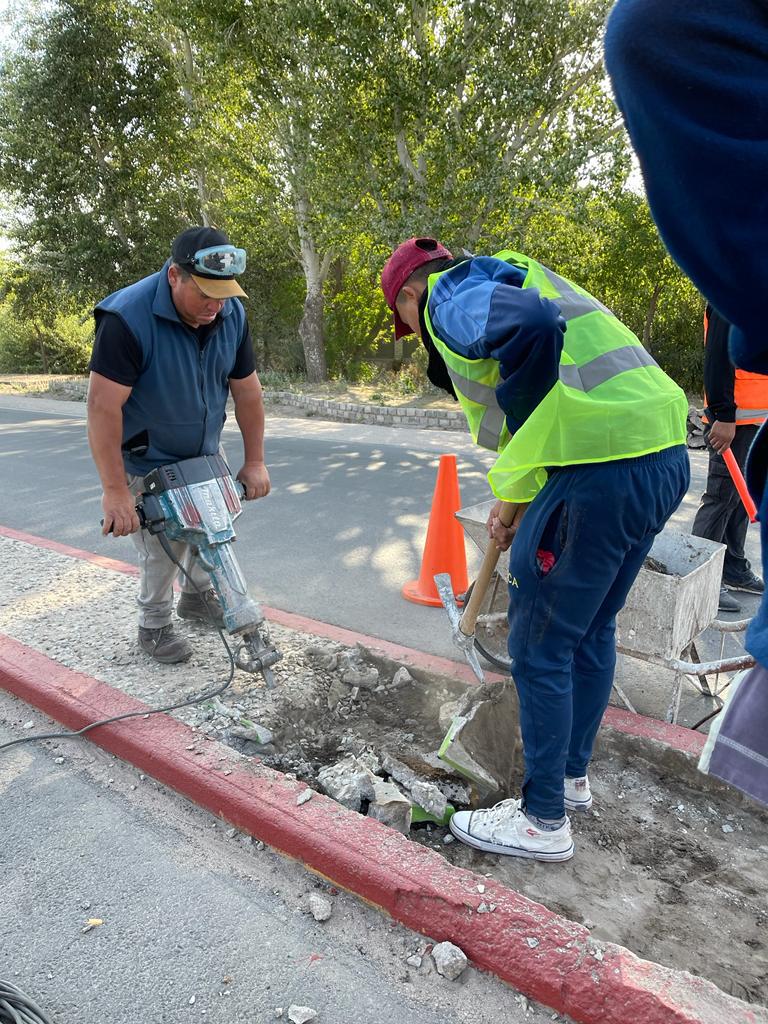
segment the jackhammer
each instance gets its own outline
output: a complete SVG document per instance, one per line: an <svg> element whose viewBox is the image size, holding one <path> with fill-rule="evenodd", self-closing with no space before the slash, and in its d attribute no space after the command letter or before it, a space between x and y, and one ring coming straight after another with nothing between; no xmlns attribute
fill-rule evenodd
<svg viewBox="0 0 768 1024"><path fill-rule="evenodd" d="M232 549L236 536L232 523L242 512L243 485L236 484L224 459L217 454L188 459L156 468L144 477L142 492L136 506L141 527L157 537L171 559L176 561L168 541L180 541L191 546L201 566L210 574L211 582L221 604L226 631L240 640L234 652L234 660L238 668L251 673L261 672L268 688L276 684L271 668L283 656L271 643L260 606L248 595L246 583Z"/></svg>

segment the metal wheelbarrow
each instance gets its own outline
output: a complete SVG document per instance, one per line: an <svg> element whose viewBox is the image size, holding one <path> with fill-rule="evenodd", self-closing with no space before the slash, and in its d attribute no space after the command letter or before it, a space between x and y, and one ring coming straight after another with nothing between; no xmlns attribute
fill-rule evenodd
<svg viewBox="0 0 768 1024"><path fill-rule="evenodd" d="M674 672L674 683L666 721L677 722L683 684L687 678L701 694L713 699L718 708L722 706L721 694L730 680L720 681L720 675L750 667L756 662L746 652L730 657L723 657L726 634L744 632L750 619L727 621L716 619L725 546L669 528L658 536L617 620L617 650L624 655L663 667ZM507 584L509 552L503 552L477 618L475 630L475 649L493 666L507 674L511 668L507 647ZM488 545L486 523L493 500L459 510L455 515L470 538L483 553ZM720 631L720 658L709 662L700 661L696 644L707 628ZM614 688L621 702L633 713L636 709L615 681Z"/></svg>

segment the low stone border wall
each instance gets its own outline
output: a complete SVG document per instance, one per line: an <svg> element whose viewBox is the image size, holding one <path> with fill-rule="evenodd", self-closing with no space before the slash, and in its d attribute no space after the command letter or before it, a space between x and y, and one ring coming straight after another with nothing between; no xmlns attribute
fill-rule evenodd
<svg viewBox="0 0 768 1024"><path fill-rule="evenodd" d="M309 416L314 414L321 418L345 422L353 422L392 426L426 427L431 429L468 430L466 420L461 410L406 407L395 407L334 401L286 391L265 391L265 400L269 403L289 405L304 409Z"/></svg>
<svg viewBox="0 0 768 1024"><path fill-rule="evenodd" d="M307 415L329 420L390 426L402 426L467 431L466 419L460 409L443 409L404 407L395 407L347 402L339 402L288 391L275 391L265 390L264 395L267 404L289 405L304 410ZM48 385L48 393L54 396L59 395L84 402L87 390L87 381L77 378L52 380Z"/></svg>

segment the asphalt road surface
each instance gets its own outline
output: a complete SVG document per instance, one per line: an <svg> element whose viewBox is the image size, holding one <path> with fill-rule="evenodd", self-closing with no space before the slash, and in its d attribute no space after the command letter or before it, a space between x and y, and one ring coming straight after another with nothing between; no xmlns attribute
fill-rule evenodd
<svg viewBox="0 0 768 1024"><path fill-rule="evenodd" d="M462 506L485 501L491 496L485 476L493 456L476 447L465 433L334 423L313 418L268 416L267 455L274 491L265 499L247 505L237 524L236 552L254 596L264 603L432 653L457 658L442 609L419 606L401 598L403 583L418 576L440 453L457 455ZM0 524L134 563L134 548L129 538L102 538L100 532L100 486L85 439L84 404L0 395ZM693 486L672 523L689 530L706 476L706 455L691 452ZM236 424L229 422L223 439L232 467L240 465L241 447ZM759 572L759 540L756 526L749 530L748 553ZM470 578L480 561L469 541Z"/></svg>
<svg viewBox="0 0 768 1024"><path fill-rule="evenodd" d="M407 957L423 953L429 940L400 926L348 894L339 893L295 863L246 841L245 837L87 742L79 740L23 745L0 752L0 875L3 879L0 976L36 1000L56 1024L153 1024L216 1020L217 1024L267 1024L279 1019L287 1023L290 1005L309 1006L317 1011L316 1024L481 1024L491 1021L538 1024L564 1019L528 1002L494 978L468 967L455 983L438 977L428 954L418 968L406 964ZM0 743L24 734L23 725L32 721L36 732L56 729L54 724L0 690ZM307 911L307 896L314 892L330 893L334 908L330 920L320 925ZM103 922L87 930L89 919Z"/></svg>

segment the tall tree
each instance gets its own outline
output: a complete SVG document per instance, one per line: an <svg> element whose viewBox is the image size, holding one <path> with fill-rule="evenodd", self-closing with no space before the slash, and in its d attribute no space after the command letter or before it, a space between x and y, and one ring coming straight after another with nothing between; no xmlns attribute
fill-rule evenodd
<svg viewBox="0 0 768 1024"><path fill-rule="evenodd" d="M184 107L179 98L178 81L167 49L151 29L151 4L105 0L60 0L55 7L32 17L20 45L3 61L3 85L0 91L0 188L10 196L20 214L14 229L21 248L37 269L89 296L96 296L145 273L166 256L168 240L197 207L197 189L188 175Z"/></svg>

